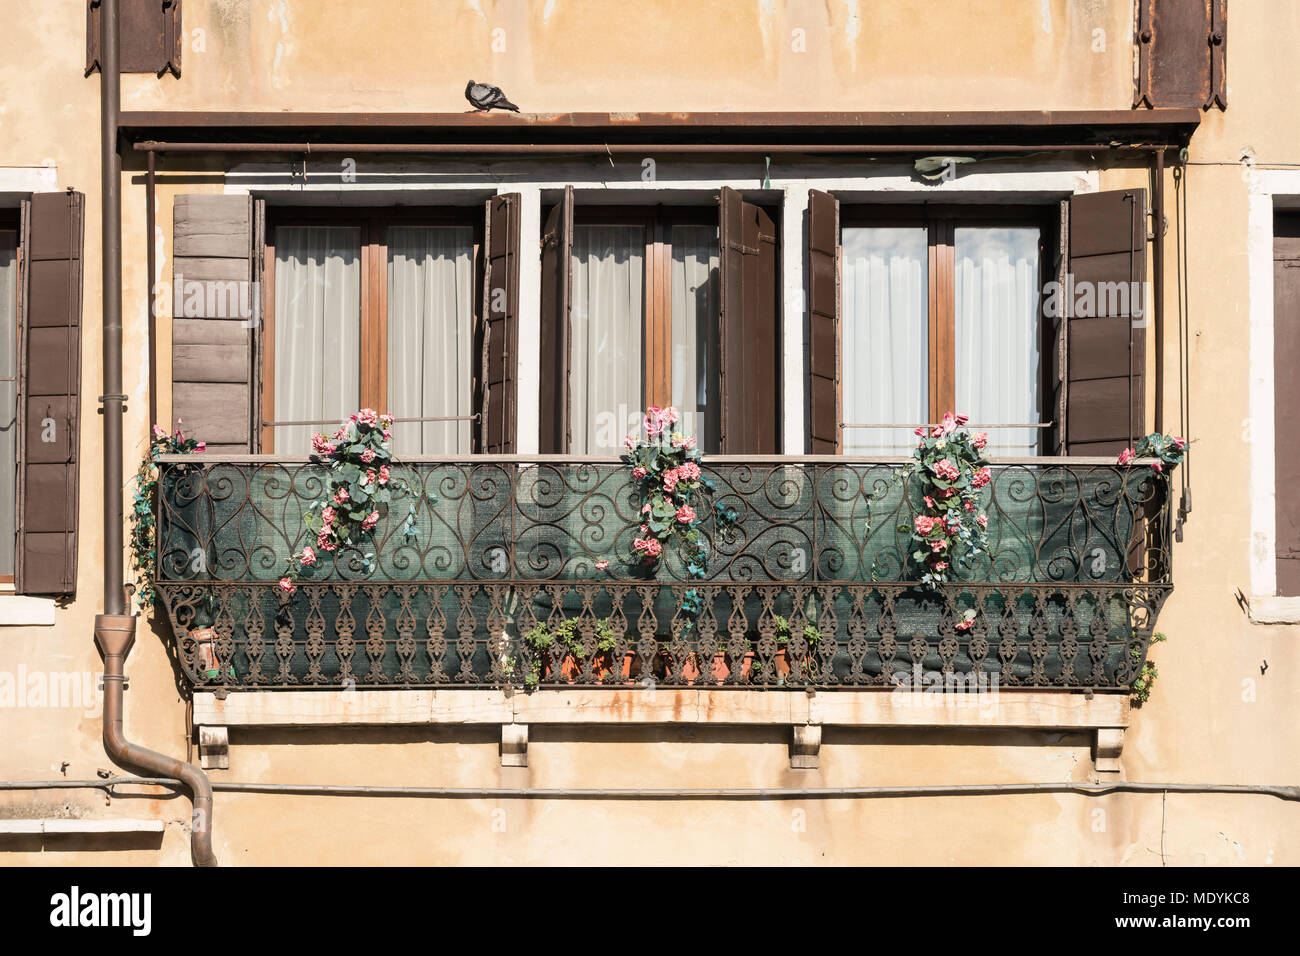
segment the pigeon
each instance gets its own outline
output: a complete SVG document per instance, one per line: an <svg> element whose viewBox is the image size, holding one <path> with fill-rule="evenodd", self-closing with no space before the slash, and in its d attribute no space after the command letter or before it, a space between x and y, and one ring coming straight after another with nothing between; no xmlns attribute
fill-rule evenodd
<svg viewBox="0 0 1300 956"><path fill-rule="evenodd" d="M467 84L465 91L466 98L478 111L483 112L495 109L500 109L519 112L519 108L508 100L500 88L485 84L480 84L470 80Z"/></svg>

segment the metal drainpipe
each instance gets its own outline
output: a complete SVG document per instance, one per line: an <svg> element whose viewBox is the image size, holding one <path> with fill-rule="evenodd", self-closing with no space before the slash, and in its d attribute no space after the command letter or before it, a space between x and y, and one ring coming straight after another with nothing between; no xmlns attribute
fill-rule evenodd
<svg viewBox="0 0 1300 956"><path fill-rule="evenodd" d="M101 11L101 172L103 383L104 394L99 398L103 417L104 613L95 616L95 639L104 659L104 687L103 742L107 755L120 765L178 778L192 793L191 849L194 865L211 867L217 863L211 847L212 788L206 776L198 767L130 743L123 732L124 662L135 640L136 617L128 613L124 583L122 486L123 482L123 414L126 397L122 392L121 259L121 166L118 145L120 94L118 0L103 0Z"/></svg>

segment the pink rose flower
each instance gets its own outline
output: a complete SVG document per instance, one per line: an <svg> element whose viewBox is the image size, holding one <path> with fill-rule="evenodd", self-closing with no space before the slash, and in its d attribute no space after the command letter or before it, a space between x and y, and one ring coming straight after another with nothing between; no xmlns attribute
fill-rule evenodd
<svg viewBox="0 0 1300 956"><path fill-rule="evenodd" d="M279 582L279 586L283 592L290 595L294 594L297 588L287 576L281 578Z"/></svg>
<svg viewBox="0 0 1300 956"><path fill-rule="evenodd" d="M167 431L157 424L154 424L152 429L154 437L163 438L167 437Z"/></svg>
<svg viewBox="0 0 1300 956"><path fill-rule="evenodd" d="M368 464L374 460L375 456L373 450L367 448L361 453L360 457L362 462Z"/></svg>
<svg viewBox="0 0 1300 956"><path fill-rule="evenodd" d="M317 560L315 552L310 546L305 546L300 554L299 563L305 566L310 566L315 564Z"/></svg>
<svg viewBox="0 0 1300 956"><path fill-rule="evenodd" d="M604 571L608 569L609 565L609 561L603 559L596 562L595 566L598 571Z"/></svg>
<svg viewBox="0 0 1300 956"><path fill-rule="evenodd" d="M326 552L331 552L337 549L338 544L332 536L331 532L327 529L323 529L318 533L317 540L317 547Z"/></svg>
<svg viewBox="0 0 1300 956"><path fill-rule="evenodd" d="M651 538L646 540L646 554L650 557L658 557L662 550L662 543L656 538Z"/></svg>
<svg viewBox="0 0 1300 956"><path fill-rule="evenodd" d="M377 411L367 408L360 411L359 416L353 416L353 420L360 424L372 427L378 426L379 423Z"/></svg>
<svg viewBox="0 0 1300 956"><path fill-rule="evenodd" d="M986 529L988 525L988 520L987 515L981 514L977 516L976 520L980 527Z"/></svg>
<svg viewBox="0 0 1300 956"><path fill-rule="evenodd" d="M955 624L955 629L959 631L967 631L972 625L974 620L964 620Z"/></svg>
<svg viewBox="0 0 1300 956"><path fill-rule="evenodd" d="M917 533L923 536L929 535L933 529L935 524L935 519L929 516L923 515L918 515L914 521L914 527Z"/></svg>
<svg viewBox="0 0 1300 956"><path fill-rule="evenodd" d="M947 546L947 542L943 540L932 540L930 543L932 553L941 553Z"/></svg>
<svg viewBox="0 0 1300 956"><path fill-rule="evenodd" d="M347 426L342 426L334 433L333 438L336 441L344 440L347 436Z"/></svg>
<svg viewBox="0 0 1300 956"><path fill-rule="evenodd" d="M683 440L682 447L688 450L695 450L697 443L697 439L694 437L687 437Z"/></svg>
<svg viewBox="0 0 1300 956"><path fill-rule="evenodd" d="M1122 466L1127 465L1137 456L1132 448L1126 448L1119 454L1117 463Z"/></svg>
<svg viewBox="0 0 1300 956"><path fill-rule="evenodd" d="M386 429L394 422L394 417L389 414L384 414L379 417L379 424Z"/></svg>
<svg viewBox="0 0 1300 956"><path fill-rule="evenodd" d="M966 425L969 420L969 416L962 414L958 414L953 418L958 426Z"/></svg>
<svg viewBox="0 0 1300 956"><path fill-rule="evenodd" d="M937 573L944 573L948 568L948 563L941 560L932 563L931 568Z"/></svg>
<svg viewBox="0 0 1300 956"><path fill-rule="evenodd" d="M316 433L312 435L311 441L313 449L317 454L329 454L330 452L326 450L329 446L329 441L324 434Z"/></svg>
<svg viewBox="0 0 1300 956"><path fill-rule="evenodd" d="M942 423L942 433L946 434L952 432L955 428L955 418L951 412L945 412Z"/></svg>
<svg viewBox="0 0 1300 956"><path fill-rule="evenodd" d="M632 435L628 434L624 440L624 446L628 451L632 451L636 443L636 438Z"/></svg>
<svg viewBox="0 0 1300 956"><path fill-rule="evenodd" d="M940 497L944 499L948 499L956 494L956 490L952 488L940 490Z"/></svg>
<svg viewBox="0 0 1300 956"><path fill-rule="evenodd" d="M694 480L700 478L701 472L698 464L694 462L686 462L677 468L680 478L684 478L690 480Z"/></svg>
<svg viewBox="0 0 1300 956"><path fill-rule="evenodd" d="M928 496L923 496L923 500L926 506L931 509L935 508L935 502L932 497L927 495Z"/></svg>
<svg viewBox="0 0 1300 956"><path fill-rule="evenodd" d="M334 525L337 514L334 508L327 505L322 511L322 520L326 528Z"/></svg>
<svg viewBox="0 0 1300 956"><path fill-rule="evenodd" d="M974 436L973 443L974 447L978 450L981 450L985 448L988 442L988 437L986 432L979 432Z"/></svg>
<svg viewBox="0 0 1300 956"><path fill-rule="evenodd" d="M931 431L931 437L937 438L943 436L944 432L944 429L942 425L935 425Z"/></svg>
<svg viewBox="0 0 1300 956"><path fill-rule="evenodd" d="M383 441L387 442L391 441L391 430L386 427L383 431Z"/></svg>
<svg viewBox="0 0 1300 956"><path fill-rule="evenodd" d="M646 469L641 466L635 466L632 472L634 479L639 480L646 478L647 473Z"/></svg>
<svg viewBox="0 0 1300 956"><path fill-rule="evenodd" d="M914 429L914 435L918 437L925 437L927 431L922 427L918 427Z"/></svg>
<svg viewBox="0 0 1300 956"><path fill-rule="evenodd" d="M976 511L976 506L974 502L970 501L965 501L963 507L968 512L972 512Z"/></svg>
<svg viewBox="0 0 1300 956"><path fill-rule="evenodd" d="M1152 466L1153 470L1158 473L1163 473L1163 464L1160 462L1155 462Z"/></svg>
<svg viewBox="0 0 1300 956"><path fill-rule="evenodd" d="M679 522L685 524L689 524L696 519L696 514L689 505L683 505L676 511L676 517Z"/></svg>
<svg viewBox="0 0 1300 956"><path fill-rule="evenodd" d="M960 473L958 468L948 459L942 459L934 465L933 469L936 476L945 481L954 481L959 477Z"/></svg>
<svg viewBox="0 0 1300 956"><path fill-rule="evenodd" d="M664 490L670 494L674 492L679 479L678 469L673 468L664 473L663 480Z"/></svg>
<svg viewBox="0 0 1300 956"><path fill-rule="evenodd" d="M644 422L644 427L648 436L653 437L657 436L662 429L661 410L658 406L649 406L646 411Z"/></svg>
<svg viewBox="0 0 1300 956"><path fill-rule="evenodd" d="M345 486L340 486L335 493L332 499L336 505L341 505L350 499L349 492Z"/></svg>
<svg viewBox="0 0 1300 956"><path fill-rule="evenodd" d="M362 521L362 530L369 531L375 527L379 519L379 514L377 511L373 511Z"/></svg>
<svg viewBox="0 0 1300 956"><path fill-rule="evenodd" d="M679 419L679 412L676 407L671 406L662 410L662 418L665 424L675 424Z"/></svg>
<svg viewBox="0 0 1300 956"><path fill-rule="evenodd" d="M388 483L390 479L390 475L389 466L385 465L380 467L378 477L378 484L382 486Z"/></svg>
<svg viewBox="0 0 1300 956"><path fill-rule="evenodd" d="M991 480L991 473L988 467L982 467L976 472L972 478L972 485L976 488L981 488L988 484Z"/></svg>
<svg viewBox="0 0 1300 956"><path fill-rule="evenodd" d="M201 441L196 444L195 452L202 453L206 451L206 442Z"/></svg>
<svg viewBox="0 0 1300 956"><path fill-rule="evenodd" d="M368 469L363 479L363 484L369 485L375 483L376 479L376 471L373 469Z"/></svg>
<svg viewBox="0 0 1300 956"><path fill-rule="evenodd" d="M1186 442L1185 438L1181 437L1173 437L1173 443L1176 449L1181 450L1186 447Z"/></svg>
<svg viewBox="0 0 1300 956"><path fill-rule="evenodd" d="M643 504L641 511L642 514L648 514L651 510L651 506L649 502Z"/></svg>

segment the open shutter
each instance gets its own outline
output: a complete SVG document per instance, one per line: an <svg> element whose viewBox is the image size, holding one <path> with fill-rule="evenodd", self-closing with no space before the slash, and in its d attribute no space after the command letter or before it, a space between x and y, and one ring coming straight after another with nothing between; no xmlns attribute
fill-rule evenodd
<svg viewBox="0 0 1300 956"><path fill-rule="evenodd" d="M541 289L539 449L542 453L567 453L571 446L570 380L571 368L571 344L570 313L572 276L571 255L573 236L573 188L566 185L562 201L549 212L544 224L541 241Z"/></svg>
<svg viewBox="0 0 1300 956"><path fill-rule="evenodd" d="M840 392L840 301L839 203L835 197L825 192L810 189L808 247L809 281L809 379L808 383L811 447L812 454L835 454L841 449L840 431L841 415Z"/></svg>
<svg viewBox="0 0 1300 956"><path fill-rule="evenodd" d="M720 333L721 451L725 454L774 454L778 452L778 396L781 388L777 327L777 290L778 286L777 233L774 221L763 208L745 201L737 191L725 186L720 190Z"/></svg>
<svg viewBox="0 0 1300 956"><path fill-rule="evenodd" d="M252 281L255 250L253 205L249 196L201 195L177 195L173 208L172 422L190 437L207 443L209 452L244 453L251 452L253 410L252 331L261 307Z"/></svg>
<svg viewBox="0 0 1300 956"><path fill-rule="evenodd" d="M1138 55L1134 107L1197 107L1226 109L1226 66L1227 0L1138 0L1136 40Z"/></svg>
<svg viewBox="0 0 1300 956"><path fill-rule="evenodd" d="M486 453L509 454L516 450L516 425L520 200L519 193L493 196L486 203L484 296L483 373L482 377L484 393L481 399L481 450Z"/></svg>
<svg viewBox="0 0 1300 956"><path fill-rule="evenodd" d="M15 584L20 594L70 595L76 592L80 360L83 267L84 197L80 192L34 194L27 210L24 236L19 429L21 456Z"/></svg>
<svg viewBox="0 0 1300 956"><path fill-rule="evenodd" d="M1069 455L1113 455L1133 445L1144 429L1146 191L1142 188L1075 195L1069 202L1069 283L1064 291L1067 320L1066 432Z"/></svg>

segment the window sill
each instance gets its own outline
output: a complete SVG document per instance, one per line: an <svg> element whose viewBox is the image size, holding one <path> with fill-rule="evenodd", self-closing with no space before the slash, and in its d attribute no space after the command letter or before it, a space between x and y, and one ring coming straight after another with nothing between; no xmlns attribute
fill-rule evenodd
<svg viewBox="0 0 1300 956"><path fill-rule="evenodd" d="M41 834L48 835L69 834L161 833L166 828L163 820L122 818L94 819L39 818L35 819L12 819L0 820L0 835Z"/></svg>
<svg viewBox="0 0 1300 956"><path fill-rule="evenodd" d="M1253 624L1300 624L1300 597L1269 596L1257 595L1251 597L1248 602L1249 619Z"/></svg>
<svg viewBox="0 0 1300 956"><path fill-rule="evenodd" d="M53 626L55 622L55 609L56 605L54 600L17 595L11 592L0 592L0 626Z"/></svg>

